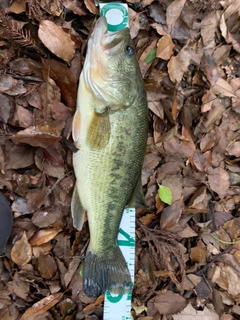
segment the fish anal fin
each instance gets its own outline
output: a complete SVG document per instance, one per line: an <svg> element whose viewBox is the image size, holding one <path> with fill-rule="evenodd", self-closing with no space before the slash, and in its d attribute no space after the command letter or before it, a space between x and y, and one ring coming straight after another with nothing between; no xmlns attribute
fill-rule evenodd
<svg viewBox="0 0 240 320"><path fill-rule="evenodd" d="M127 207L132 208L138 208L147 207L144 197L142 185L141 180L141 175L140 177L133 192L129 201Z"/></svg>
<svg viewBox="0 0 240 320"><path fill-rule="evenodd" d="M85 294L89 297L97 297L106 292L107 290L113 293L120 294L124 294L130 292L132 288L132 283L130 274L125 260L119 247L117 246L114 251L106 256L100 256L88 249L86 254L83 271L84 290Z"/></svg>
<svg viewBox="0 0 240 320"><path fill-rule="evenodd" d="M81 230L85 220L85 211L81 203L78 192L77 187L77 185L75 185L72 197L71 204L71 211L73 220L73 224L74 226L77 230Z"/></svg>
<svg viewBox="0 0 240 320"><path fill-rule="evenodd" d="M72 127L72 136L75 143L77 143L80 137L80 119L81 121L80 112L78 108L77 108L75 113L74 115Z"/></svg>
<svg viewBox="0 0 240 320"><path fill-rule="evenodd" d="M87 133L86 140L86 142L92 150L93 149L99 150L104 148L108 144L110 136L110 126L109 115L108 111L107 111L103 113L98 113L94 111L90 123Z"/></svg>

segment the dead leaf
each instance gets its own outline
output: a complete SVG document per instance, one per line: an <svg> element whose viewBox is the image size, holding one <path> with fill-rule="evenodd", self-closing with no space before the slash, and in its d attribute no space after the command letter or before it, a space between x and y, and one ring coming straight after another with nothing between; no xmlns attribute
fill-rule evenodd
<svg viewBox="0 0 240 320"><path fill-rule="evenodd" d="M236 97L234 90L230 84L225 80L221 78L220 77L212 88L212 92L217 95L217 94L221 96L232 97Z"/></svg>
<svg viewBox="0 0 240 320"><path fill-rule="evenodd" d="M75 50L74 49L75 45L73 41L71 40L71 36L65 32L63 30L60 26L57 25L53 22L49 20L44 20L40 22L38 33L39 38L48 49L57 56L67 62L71 61L74 55Z"/></svg>
<svg viewBox="0 0 240 320"><path fill-rule="evenodd" d="M191 320L195 319L200 320L219 320L219 316L217 314L206 307L202 310L203 311L194 309L191 304L188 304L186 308L178 314L173 315L173 319L176 320Z"/></svg>
<svg viewBox="0 0 240 320"><path fill-rule="evenodd" d="M206 151L211 149L214 145L216 138L216 134L214 130L209 131L201 140L200 145L201 150L203 153L206 152Z"/></svg>
<svg viewBox="0 0 240 320"><path fill-rule="evenodd" d="M171 57L173 53L173 50L175 46L173 42L172 43L172 39L169 35L165 35L158 41L157 46L157 51L156 56L164 60L169 60Z"/></svg>
<svg viewBox="0 0 240 320"><path fill-rule="evenodd" d="M171 190L172 196L172 204L174 204L174 203L182 198L182 188L183 184L182 181L182 177L179 175L168 175L162 180L161 184L167 187Z"/></svg>
<svg viewBox="0 0 240 320"><path fill-rule="evenodd" d="M176 224L179 220L181 216L182 212L182 200L177 200L179 201L176 201L171 205L164 209L163 210L161 216L160 223L161 229L166 230L168 230L175 226Z"/></svg>
<svg viewBox="0 0 240 320"><path fill-rule="evenodd" d="M11 96L15 96L23 94L27 92L26 88L24 87L23 82L22 80L17 80L12 77L13 76L7 75L1 75L0 78L0 92L3 93L7 94Z"/></svg>
<svg viewBox="0 0 240 320"><path fill-rule="evenodd" d="M32 223L36 225L37 227L42 228L46 228L52 225L55 221L61 217L61 213L60 209L51 207L50 208L46 207L44 209L35 211L32 218Z"/></svg>
<svg viewBox="0 0 240 320"><path fill-rule="evenodd" d="M75 108L76 104L77 90L76 83L77 81L71 71L63 64L58 61L51 59L42 59L43 75L46 81L48 81L48 77L49 77L54 80L56 84L59 88L63 99L66 103L67 107L71 108Z"/></svg>
<svg viewBox="0 0 240 320"><path fill-rule="evenodd" d="M182 11L186 0L174 0L167 8L166 18L168 29L168 33L172 32L174 26Z"/></svg>
<svg viewBox="0 0 240 320"><path fill-rule="evenodd" d="M48 228L50 229L42 229L37 232L29 239L29 244L30 242L31 246L38 246L42 244L46 243L54 238L60 231L61 230L56 230L52 228Z"/></svg>
<svg viewBox="0 0 240 320"><path fill-rule="evenodd" d="M56 122L52 122L52 125L48 124L44 125L40 125L28 127L27 129L20 131L16 134L11 137L12 140L19 142L28 144L34 147L41 147L46 148L52 146L56 143L61 139L60 136L61 131L63 128L64 124L62 123Z"/></svg>
<svg viewBox="0 0 240 320"><path fill-rule="evenodd" d="M183 213L195 213L204 212L208 212L208 200L205 186L201 186L194 194L190 199L186 209L185 209Z"/></svg>
<svg viewBox="0 0 240 320"><path fill-rule="evenodd" d="M94 14L98 14L98 10L96 6L95 5L94 1L92 0L84 0L84 3L89 11Z"/></svg>
<svg viewBox="0 0 240 320"><path fill-rule="evenodd" d="M59 17L61 14L63 10L62 0L56 0L52 2L49 2L45 0L41 0L43 1L40 1L40 6L47 12L51 15L53 15Z"/></svg>
<svg viewBox="0 0 240 320"><path fill-rule="evenodd" d="M30 288L30 284L27 280L26 282L27 279L25 279L17 272L16 272L13 279L13 290L14 294L15 294L19 297L24 300L27 300L29 293Z"/></svg>
<svg viewBox="0 0 240 320"><path fill-rule="evenodd" d="M8 121L11 113L13 112L14 108L14 102L12 98L7 96L7 95L0 93L0 99L2 108L1 106L0 111L0 119L2 122L6 124Z"/></svg>
<svg viewBox="0 0 240 320"><path fill-rule="evenodd" d="M228 189L230 185L229 181L229 177L227 173L223 168L219 167L217 168L209 168L208 171L208 181L211 189L218 194L220 198L224 198L226 196Z"/></svg>
<svg viewBox="0 0 240 320"><path fill-rule="evenodd" d="M149 153L145 155L144 159L143 168L154 169L157 167L161 159L159 156L153 153Z"/></svg>
<svg viewBox="0 0 240 320"><path fill-rule="evenodd" d="M155 314L156 310L157 311L162 315L173 315L178 313L184 309L188 303L182 296L178 294L171 291L166 291L165 293L161 293L157 294L154 298L150 299L147 305L148 309L148 313L150 316Z"/></svg>
<svg viewBox="0 0 240 320"><path fill-rule="evenodd" d="M238 157L240 157L240 141L236 141L238 142L235 142L229 146L227 150L229 154L230 155Z"/></svg>
<svg viewBox="0 0 240 320"><path fill-rule="evenodd" d="M24 145L17 145L11 144L10 150L9 150L7 154L8 156L8 160L5 166L5 170L10 169L16 169L25 168L33 164L34 162L34 151L35 151L32 147Z"/></svg>
<svg viewBox="0 0 240 320"><path fill-rule="evenodd" d="M9 11L15 13L15 14L19 14L26 11L26 4L25 0L14 0L11 4L10 8L9 6Z"/></svg>
<svg viewBox="0 0 240 320"><path fill-rule="evenodd" d="M22 237L14 243L13 247L11 251L11 258L13 261L15 263L20 266L22 266L26 264L31 260L32 256L32 250L31 246L28 241L26 234L26 233L24 230Z"/></svg>
<svg viewBox="0 0 240 320"><path fill-rule="evenodd" d="M8 122L12 125L18 127L27 128L32 125L33 125L33 114L27 109L19 105L16 105L13 119L10 121Z"/></svg>
<svg viewBox="0 0 240 320"><path fill-rule="evenodd" d="M184 74L186 71L186 66L182 59L181 59L177 56L172 56L169 62L168 63L168 70L170 78L173 83L180 83Z"/></svg>
<svg viewBox="0 0 240 320"><path fill-rule="evenodd" d="M63 295L63 293L57 293L48 296L37 302L31 307L27 309L20 319L21 320L35 320L36 316L43 314L45 312L51 308L57 303L60 301Z"/></svg>
<svg viewBox="0 0 240 320"><path fill-rule="evenodd" d="M197 245L197 246L191 248L191 252L190 256L192 264L197 263L199 264L197 265L202 265L206 263L207 252L206 247L203 243L202 241L199 241Z"/></svg>
<svg viewBox="0 0 240 320"><path fill-rule="evenodd" d="M230 266L225 265L220 268L219 266L215 266L213 275L211 277L212 282L216 283L223 289L228 291L230 295L231 295L238 301L239 301L240 287L238 279L238 275L234 269Z"/></svg>
<svg viewBox="0 0 240 320"><path fill-rule="evenodd" d="M40 255L37 260L37 267L40 274L44 279L48 279L48 280L52 279L55 275L57 271L57 266L55 261L53 257L47 254L40 254Z"/></svg>

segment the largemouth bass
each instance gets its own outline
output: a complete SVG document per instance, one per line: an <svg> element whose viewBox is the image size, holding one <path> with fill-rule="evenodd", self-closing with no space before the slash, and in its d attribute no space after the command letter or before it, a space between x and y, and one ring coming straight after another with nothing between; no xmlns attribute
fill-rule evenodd
<svg viewBox="0 0 240 320"><path fill-rule="evenodd" d="M129 271L125 260L117 244L117 235L123 212L126 206L133 207L144 205L144 201L141 182L141 171L145 150L148 128L148 113L146 95L144 85L128 28L114 33L108 33L106 18L100 17L89 40L86 58L80 78L76 110L73 122L73 138L79 150L73 154L73 164L76 177L76 183L72 199L71 207L74 225L76 229L81 230L84 220L85 213L87 213L90 233L90 242L86 254L83 272L84 290L87 296L94 297L104 294L106 290L117 293L125 293L130 291L132 285Z"/></svg>

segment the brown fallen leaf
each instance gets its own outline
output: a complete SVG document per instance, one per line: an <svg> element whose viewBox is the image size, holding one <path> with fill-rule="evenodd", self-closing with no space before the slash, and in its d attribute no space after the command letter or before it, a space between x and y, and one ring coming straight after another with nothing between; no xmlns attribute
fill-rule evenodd
<svg viewBox="0 0 240 320"><path fill-rule="evenodd" d="M43 76L46 82L48 82L48 77L49 77L54 80L56 84L59 88L61 92L62 98L65 102L68 108L75 108L76 105L77 89L75 76L72 73L65 65L60 62L56 60L50 59L42 59L42 66Z"/></svg>
<svg viewBox="0 0 240 320"><path fill-rule="evenodd" d="M173 42L172 43L172 39L169 35L165 35L158 41L157 46L157 51L156 56L164 60L169 60L171 57L173 53L173 50L175 46Z"/></svg>
<svg viewBox="0 0 240 320"><path fill-rule="evenodd" d="M199 264L197 265L202 265L206 263L207 252L206 247L203 243L202 241L199 241L197 245L197 246L191 248L191 251L190 256L192 264L197 263Z"/></svg>
<svg viewBox="0 0 240 320"><path fill-rule="evenodd" d="M180 175L168 175L162 180L161 184L167 187L171 190L172 194L172 204L174 204L174 203L182 198L182 191L183 185L182 176Z"/></svg>
<svg viewBox="0 0 240 320"><path fill-rule="evenodd" d="M32 126L27 128L27 129L20 131L16 134L11 137L12 140L19 142L28 144L34 147L41 147L46 148L52 146L60 140L60 134L65 124L54 121L50 124L50 123L43 125Z"/></svg>
<svg viewBox="0 0 240 320"><path fill-rule="evenodd" d="M215 320L219 320L219 318L218 314L217 314L208 308L206 306L203 311L194 309L190 303L189 303L185 309L183 310L178 314L173 315L173 320Z"/></svg>
<svg viewBox="0 0 240 320"><path fill-rule="evenodd" d="M173 29L174 26L182 11L186 0L174 0L167 8L166 18L168 29L169 34Z"/></svg>
<svg viewBox="0 0 240 320"><path fill-rule="evenodd" d="M239 302L240 288L237 271L232 267L227 265L225 265L221 267L215 266L213 274L211 276L211 281L218 284L222 289L227 290L230 295L233 295L231 296Z"/></svg>
<svg viewBox="0 0 240 320"><path fill-rule="evenodd" d="M31 260L32 256L32 250L31 246L28 241L26 234L26 233L24 230L22 237L14 243L13 247L11 251L11 258L13 261L15 263L20 266L22 266L26 264Z"/></svg>
<svg viewBox="0 0 240 320"><path fill-rule="evenodd" d="M185 299L179 294L175 293L171 291L167 291L164 293L160 293L158 294L153 298L149 300L147 305L148 309L148 315L153 316L156 312L157 311L162 315L173 315L178 313L184 309L188 303L186 299Z"/></svg>
<svg viewBox="0 0 240 320"><path fill-rule="evenodd" d="M208 181L211 189L218 194L221 199L225 197L227 193L228 189L230 185L229 179L229 175L227 173L223 168L219 167L217 168L209 168L208 171Z"/></svg>
<svg viewBox="0 0 240 320"><path fill-rule="evenodd" d="M8 122L12 125L18 127L26 128L32 125L33 125L33 114L27 109L19 105L16 105L13 119L10 121Z"/></svg>
<svg viewBox="0 0 240 320"><path fill-rule="evenodd" d="M48 254L40 254L40 255L37 260L37 267L40 274L44 279L48 279L48 280L52 279L55 275L57 271L57 266L55 261L53 257Z"/></svg>
<svg viewBox="0 0 240 320"><path fill-rule="evenodd" d="M65 8L66 8L72 11L76 14L80 16L88 14L87 13L87 11L83 3L82 2L78 2L71 0L64 0L63 3Z"/></svg>
<svg viewBox="0 0 240 320"><path fill-rule="evenodd" d="M7 153L8 157L8 161L5 165L5 170L10 169L14 169L25 168L33 164L34 162L34 148L24 145L17 145L11 144L10 149Z"/></svg>
<svg viewBox="0 0 240 320"><path fill-rule="evenodd" d="M161 215L160 224L161 229L166 230L168 230L176 225L180 218L182 213L182 204L183 206L182 200L177 200L179 201L175 201L174 203L163 210Z"/></svg>
<svg viewBox="0 0 240 320"><path fill-rule="evenodd" d="M104 302L104 295L102 295L98 297L94 303L90 304L84 308L84 311L90 310L94 308L94 307L99 305L102 304L103 300Z"/></svg>
<svg viewBox="0 0 240 320"><path fill-rule="evenodd" d="M24 300L27 300L29 293L30 287L30 283L23 277L17 272L16 272L13 278L13 290L14 294L15 294L19 297ZM0 317L0 319L3 319L5 318L1 318L1 314Z"/></svg>
<svg viewBox="0 0 240 320"><path fill-rule="evenodd" d="M98 14L98 9L95 5L94 0L84 0L84 3L89 11L94 14Z"/></svg>
<svg viewBox="0 0 240 320"><path fill-rule="evenodd" d="M11 4L9 8L9 11L15 13L15 14L19 14L26 11L26 4L25 0L14 0Z"/></svg>
<svg viewBox="0 0 240 320"><path fill-rule="evenodd" d="M11 96L15 96L23 94L27 92L27 89L24 87L23 82L22 80L17 80L12 77L13 76L7 75L1 75L0 78L0 92L3 93L7 94Z"/></svg>
<svg viewBox="0 0 240 320"><path fill-rule="evenodd" d="M48 296L37 302L31 307L27 309L20 319L21 320L35 320L36 316L43 314L45 312L51 308L57 303L60 301L63 295L63 293L57 293Z"/></svg>
<svg viewBox="0 0 240 320"><path fill-rule="evenodd" d="M29 239L29 244L30 242L31 246L38 246L47 242L53 239L61 230L56 230L52 228L48 228L50 229L42 229L37 232Z"/></svg>
<svg viewBox="0 0 240 320"><path fill-rule="evenodd" d="M206 151L211 149L214 145L216 138L216 134L214 130L209 131L204 137L203 136L200 142L200 148L203 153L206 152Z"/></svg>
<svg viewBox="0 0 240 320"><path fill-rule="evenodd" d="M51 15L53 15L59 17L61 14L63 10L63 5L61 0L57 0L49 2L50 1L45 0L41 0L40 2L40 6L47 12Z"/></svg>
<svg viewBox="0 0 240 320"><path fill-rule="evenodd" d="M240 141L236 141L238 142L235 142L229 146L228 151L229 155L234 155L232 156L240 157Z"/></svg>
<svg viewBox="0 0 240 320"><path fill-rule="evenodd" d="M48 49L57 56L67 62L71 61L74 55L75 49L74 50L75 45L73 41L71 40L71 36L64 31L63 31L62 27L61 27L57 25L53 22L49 20L44 20L40 22L38 33L39 38Z"/></svg>
<svg viewBox="0 0 240 320"><path fill-rule="evenodd" d="M168 63L168 68L169 76L172 82L175 83L180 83L184 74L186 71L186 66L183 60L177 56L172 56L169 62Z"/></svg>

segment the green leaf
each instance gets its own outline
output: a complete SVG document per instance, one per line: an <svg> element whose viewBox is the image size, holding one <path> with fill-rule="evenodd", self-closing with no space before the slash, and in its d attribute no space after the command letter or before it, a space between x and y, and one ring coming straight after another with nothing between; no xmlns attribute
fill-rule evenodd
<svg viewBox="0 0 240 320"><path fill-rule="evenodd" d="M144 62L149 63L153 61L156 57L156 55L157 49L155 48L153 48L149 53L145 59Z"/></svg>
<svg viewBox="0 0 240 320"><path fill-rule="evenodd" d="M172 201L172 194L171 190L167 187L162 185L159 185L158 195L162 202L167 203L169 205L171 205Z"/></svg>

